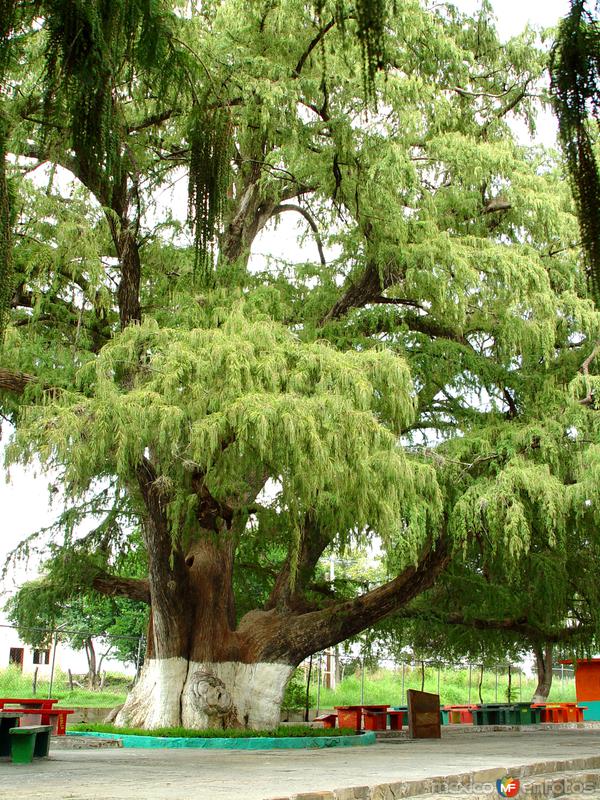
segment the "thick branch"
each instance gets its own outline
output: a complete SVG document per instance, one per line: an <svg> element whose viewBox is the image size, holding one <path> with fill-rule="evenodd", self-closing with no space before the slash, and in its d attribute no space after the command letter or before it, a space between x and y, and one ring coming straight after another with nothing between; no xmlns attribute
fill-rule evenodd
<svg viewBox="0 0 600 800"><path fill-rule="evenodd" d="M129 599L150 604L150 590L148 580L127 578L118 576L110 575L109 573L101 572L93 580L92 585L95 590L104 595L113 597L118 596L125 597Z"/></svg>
<svg viewBox="0 0 600 800"><path fill-rule="evenodd" d="M435 546L431 545L423 554L419 564L408 567L395 579L358 597L341 602L322 610L301 615L291 624L283 624L279 637L266 642L260 654L260 660L299 663L307 655L339 643L381 620L398 609L431 586L450 560L450 542L443 536Z"/></svg>
<svg viewBox="0 0 600 800"><path fill-rule="evenodd" d="M5 391L20 395L24 392L27 386L38 381L34 376L24 373L18 371L0 368L0 391Z"/></svg>
<svg viewBox="0 0 600 800"><path fill-rule="evenodd" d="M308 514L302 532L302 539L298 558L295 582L291 581L291 557L286 559L277 578L265 608L267 610L275 608L297 608L303 606L302 592L308 585L312 577L316 564L324 551L331 541L330 536L311 520Z"/></svg>

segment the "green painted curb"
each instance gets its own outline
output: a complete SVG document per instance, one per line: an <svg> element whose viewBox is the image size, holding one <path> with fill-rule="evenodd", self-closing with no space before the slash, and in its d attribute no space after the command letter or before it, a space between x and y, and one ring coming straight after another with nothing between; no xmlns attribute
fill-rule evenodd
<svg viewBox="0 0 600 800"><path fill-rule="evenodd" d="M271 738L267 737L229 738L204 738L160 737L107 733L68 731L66 735L115 739L121 740L124 748L192 748L215 749L259 750L268 749L300 749L363 746L375 744L376 737L374 732L367 732L363 734L350 736L296 737L289 737Z"/></svg>

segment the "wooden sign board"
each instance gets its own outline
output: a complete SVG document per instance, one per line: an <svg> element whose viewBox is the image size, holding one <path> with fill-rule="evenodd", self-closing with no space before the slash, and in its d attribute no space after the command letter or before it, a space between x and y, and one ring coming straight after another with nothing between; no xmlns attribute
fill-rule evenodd
<svg viewBox="0 0 600 800"><path fill-rule="evenodd" d="M413 739L432 738L441 738L440 700L438 695L409 689L407 693L408 709L409 738Z"/></svg>

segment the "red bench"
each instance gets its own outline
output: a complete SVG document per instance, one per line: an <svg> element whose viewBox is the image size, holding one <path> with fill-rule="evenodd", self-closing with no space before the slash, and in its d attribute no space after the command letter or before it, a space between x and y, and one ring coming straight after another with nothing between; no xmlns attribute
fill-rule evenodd
<svg viewBox="0 0 600 800"><path fill-rule="evenodd" d="M31 717L38 718L34 720L28 719L27 721L44 726L51 725L53 735L62 736L66 734L66 728L67 716L75 712L73 709L56 708L29 708L25 709L19 709L19 713L23 714L26 718Z"/></svg>
<svg viewBox="0 0 600 800"><path fill-rule="evenodd" d="M388 710L387 715L389 719L389 726L390 730L402 730L403 726L403 721L404 717L407 713L407 711L397 710Z"/></svg>

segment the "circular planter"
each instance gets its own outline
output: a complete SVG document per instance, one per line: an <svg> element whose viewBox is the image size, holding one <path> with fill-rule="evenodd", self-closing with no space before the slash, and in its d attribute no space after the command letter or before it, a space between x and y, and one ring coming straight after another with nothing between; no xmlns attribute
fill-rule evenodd
<svg viewBox="0 0 600 800"><path fill-rule="evenodd" d="M121 740L124 748L190 748L254 750L271 749L300 749L362 746L374 744L376 740L375 733L371 732L351 736L287 737L206 738L162 737L109 733L72 731L66 733L69 735Z"/></svg>

